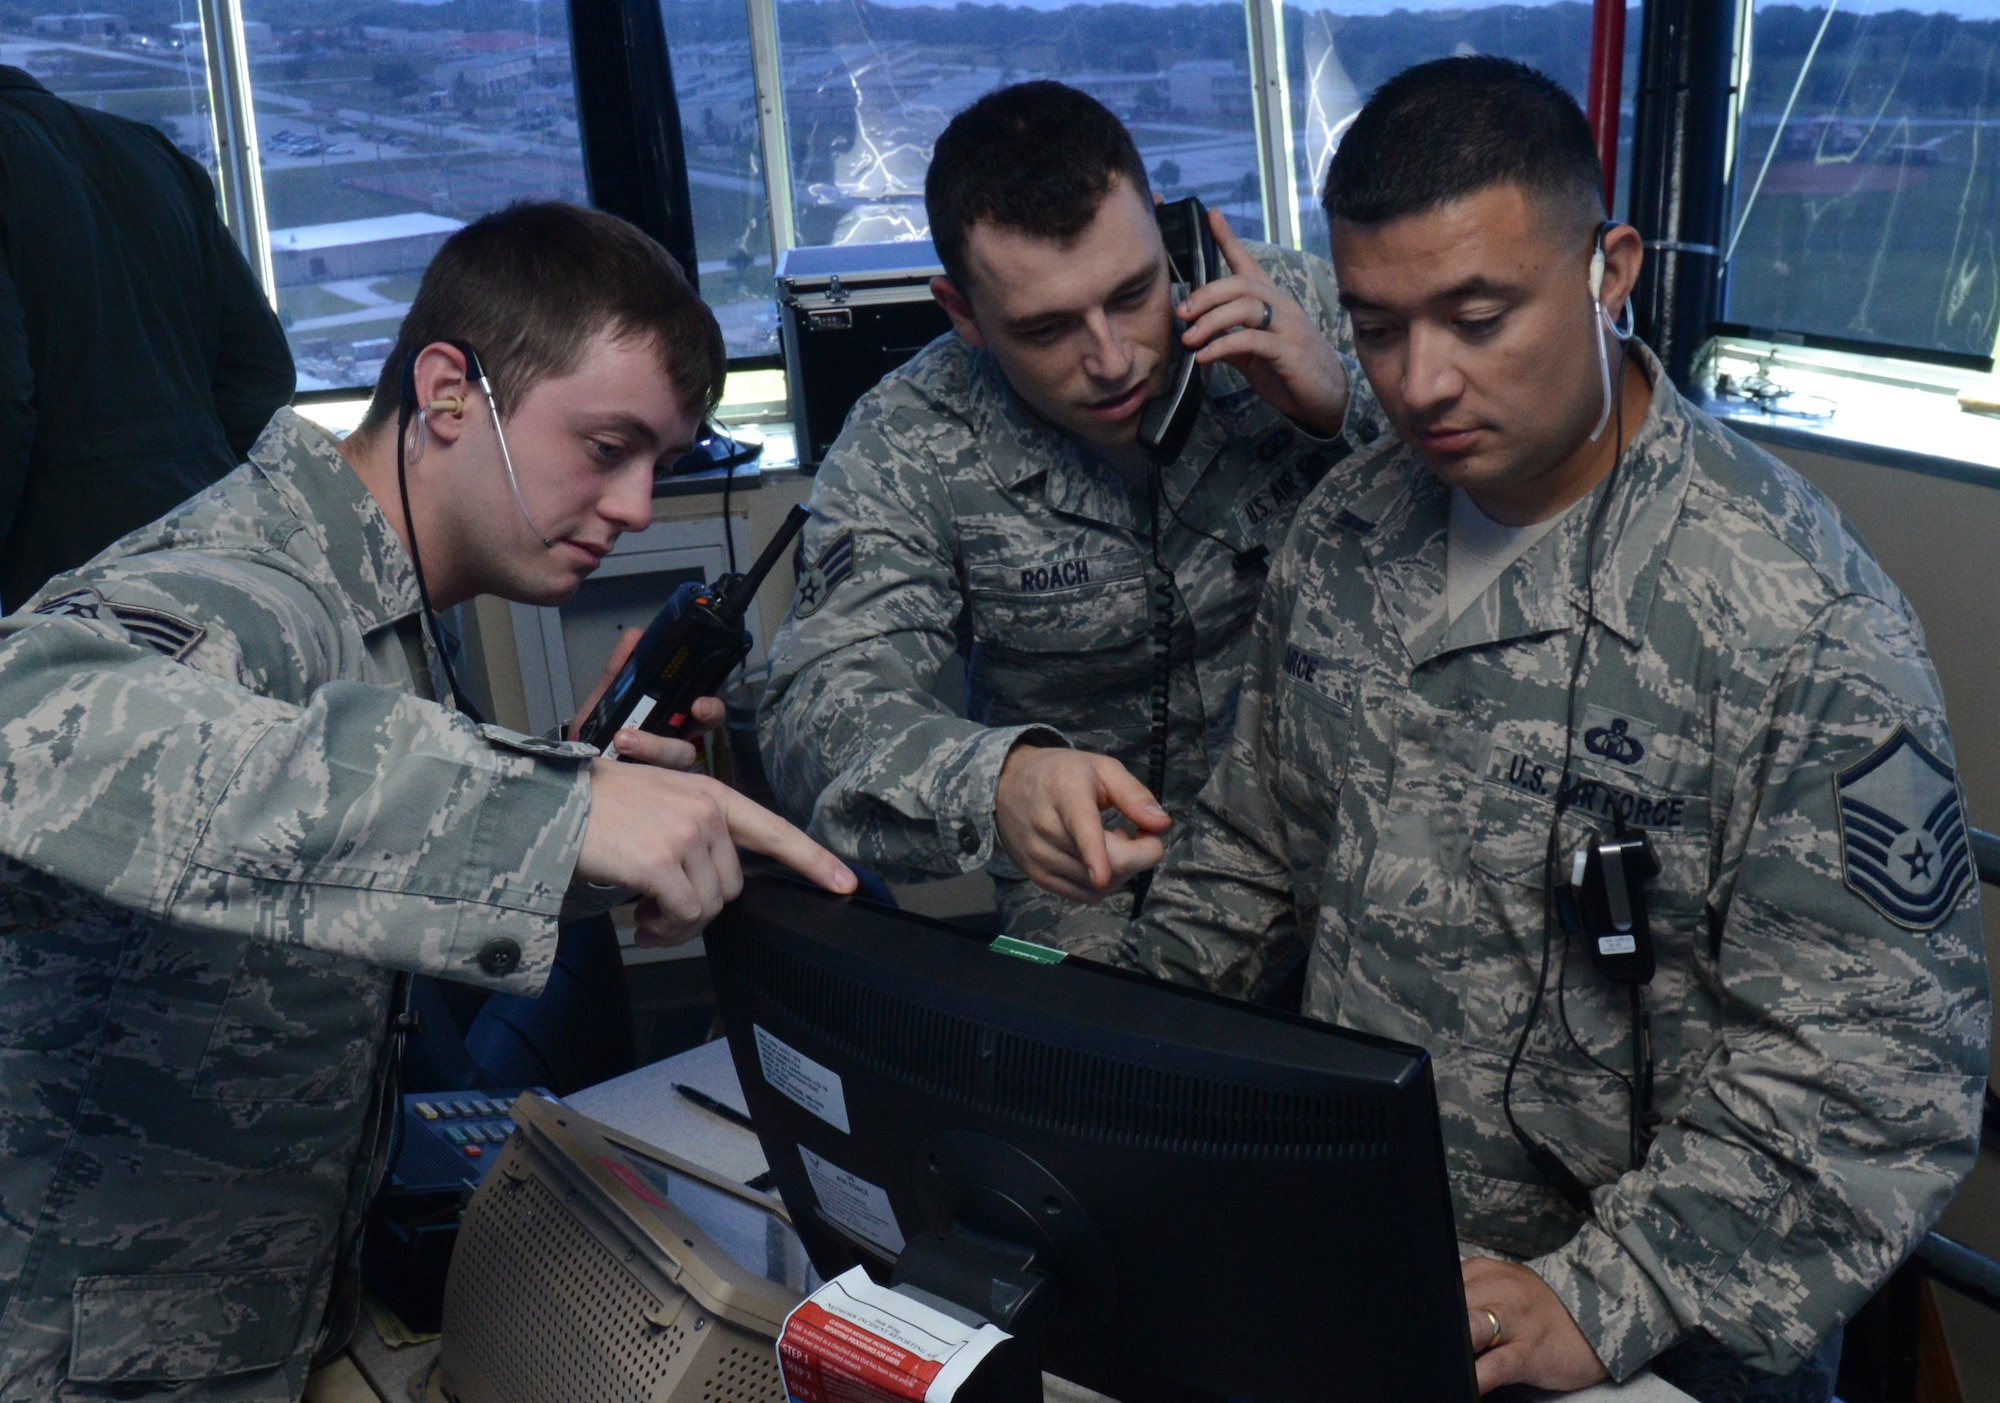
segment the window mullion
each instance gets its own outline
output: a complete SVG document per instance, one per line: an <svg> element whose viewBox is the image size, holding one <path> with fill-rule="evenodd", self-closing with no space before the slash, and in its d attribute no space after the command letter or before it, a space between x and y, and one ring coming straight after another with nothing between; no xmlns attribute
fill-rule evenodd
<svg viewBox="0 0 2000 1403"><path fill-rule="evenodd" d="M1252 88L1252 101L1267 241L1280 247L1300 248L1301 236L1292 147L1293 143L1284 40L1283 0L1245 0Z"/></svg>
<svg viewBox="0 0 2000 1403"><path fill-rule="evenodd" d="M775 8L775 0L747 0L751 56L757 106L757 119L763 162L773 257L774 261L798 242L793 209L793 190Z"/></svg>
<svg viewBox="0 0 2000 1403"><path fill-rule="evenodd" d="M201 0L200 13L220 197L225 222L268 297L276 303L275 277L270 249L240 0Z"/></svg>

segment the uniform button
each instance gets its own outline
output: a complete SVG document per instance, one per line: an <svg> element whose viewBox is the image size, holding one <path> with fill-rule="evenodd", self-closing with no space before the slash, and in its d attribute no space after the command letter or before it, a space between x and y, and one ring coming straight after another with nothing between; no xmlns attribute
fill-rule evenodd
<svg viewBox="0 0 2000 1403"><path fill-rule="evenodd" d="M968 855L976 854L979 850L981 845L980 835L974 826L967 824L960 828L957 836L960 847Z"/></svg>
<svg viewBox="0 0 2000 1403"><path fill-rule="evenodd" d="M513 938L497 937L487 942L479 951L477 961L482 970L491 976L503 976L512 972L519 967L521 960L521 948Z"/></svg>

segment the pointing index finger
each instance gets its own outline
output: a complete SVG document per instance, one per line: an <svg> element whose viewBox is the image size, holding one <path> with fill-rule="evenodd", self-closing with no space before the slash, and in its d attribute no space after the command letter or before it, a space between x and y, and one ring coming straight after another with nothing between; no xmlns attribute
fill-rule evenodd
<svg viewBox="0 0 2000 1403"><path fill-rule="evenodd" d="M852 873L840 860L787 821L727 787L716 782L713 794L722 810L733 841L744 848L778 860L828 890L842 895L855 891L857 883Z"/></svg>
<svg viewBox="0 0 2000 1403"><path fill-rule="evenodd" d="M1100 892L1106 888L1114 875L1105 844L1105 833L1099 807L1092 800L1096 796L1081 792L1065 795L1058 803L1059 816L1070 837L1076 857L1081 861L1087 872L1090 885Z"/></svg>

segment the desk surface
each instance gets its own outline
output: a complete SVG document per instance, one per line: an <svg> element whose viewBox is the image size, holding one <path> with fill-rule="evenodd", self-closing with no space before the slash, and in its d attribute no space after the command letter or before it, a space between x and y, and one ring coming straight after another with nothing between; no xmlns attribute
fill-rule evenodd
<svg viewBox="0 0 2000 1403"><path fill-rule="evenodd" d="M743 1111L747 1107L725 1041L718 1040L565 1098L567 1103L586 1115L645 1142L673 1152L734 1179L748 1180L768 1168L755 1134L699 1108L671 1090L672 1082L687 1084ZM1644 1371L1624 1385L1604 1385L1565 1395L1544 1394L1537 1397L1565 1399L1565 1403L1693 1403L1686 1394ZM1060 1380L1046 1379L1048 1403L1106 1403L1100 1396Z"/></svg>
<svg viewBox="0 0 2000 1403"><path fill-rule="evenodd" d="M671 1090L674 1082L687 1085L748 1114L726 1041L720 1039L564 1098L565 1104L600 1122L741 1183L768 1170L757 1135L694 1104Z"/></svg>

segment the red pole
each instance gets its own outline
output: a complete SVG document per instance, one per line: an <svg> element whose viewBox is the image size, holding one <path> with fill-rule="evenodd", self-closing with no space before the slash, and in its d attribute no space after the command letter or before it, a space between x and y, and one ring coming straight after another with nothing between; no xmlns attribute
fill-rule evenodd
<svg viewBox="0 0 2000 1403"><path fill-rule="evenodd" d="M1626 0L1594 0L1587 112L1603 172L1606 210L1615 208L1616 198L1620 108L1625 40Z"/></svg>

